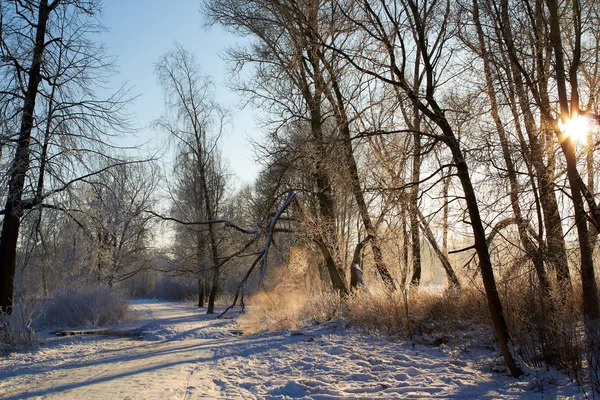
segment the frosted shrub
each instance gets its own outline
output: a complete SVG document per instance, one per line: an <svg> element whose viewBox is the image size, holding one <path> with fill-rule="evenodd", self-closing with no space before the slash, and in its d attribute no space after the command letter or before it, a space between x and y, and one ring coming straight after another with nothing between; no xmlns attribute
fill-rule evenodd
<svg viewBox="0 0 600 400"><path fill-rule="evenodd" d="M506 315L512 338L519 349L519 356L531 366L540 367L544 364L555 367L569 375L573 380L580 380L584 367L585 349L582 312L580 308L582 294L580 286L576 280L573 285L573 293L564 299L555 283L550 295L550 299L546 299L540 287L531 284L536 281L525 275L520 279L514 279L500 288Z"/></svg>
<svg viewBox="0 0 600 400"><path fill-rule="evenodd" d="M332 292L327 292L317 295L282 285L268 291L262 291L250 297L246 311L238 320L241 328L247 333L252 333L260 331L279 331L298 328L331 320L336 317L341 306L341 300L339 294Z"/></svg>
<svg viewBox="0 0 600 400"><path fill-rule="evenodd" d="M262 331L279 331L289 329L295 329L302 325L302 317L305 303L304 294L298 291L290 291L277 289L269 291L263 291L251 296L248 302L248 308L238 320L239 324L246 333L252 333Z"/></svg>
<svg viewBox="0 0 600 400"><path fill-rule="evenodd" d="M38 299L34 298L25 298L14 303L11 314L4 313L0 313L0 349L9 349L21 346L29 347L39 340L34 330L31 326L34 318L35 311L39 303Z"/></svg>
<svg viewBox="0 0 600 400"><path fill-rule="evenodd" d="M120 291L106 287L100 287L88 286L76 289L70 288L57 290L45 303L42 318L43 324L47 326L62 327L96 327L117 322L123 318L127 308L127 302L125 297Z"/></svg>

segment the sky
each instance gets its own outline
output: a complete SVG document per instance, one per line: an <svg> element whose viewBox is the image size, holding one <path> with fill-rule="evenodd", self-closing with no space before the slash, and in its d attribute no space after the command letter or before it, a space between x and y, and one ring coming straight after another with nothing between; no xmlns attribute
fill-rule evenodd
<svg viewBox="0 0 600 400"><path fill-rule="evenodd" d="M101 36L108 55L117 57L116 63L119 70L110 85L116 88L125 83L131 87L131 94L139 96L127 109L141 128L135 137L129 136L123 141L128 145L150 142L148 146L157 146L165 142L166 134L151 126L153 121L162 115L164 109L162 92L154 72L155 65L162 55L173 48L176 42L194 54L201 66L204 74L211 76L215 84L215 97L219 103L229 109L231 122L225 135L221 140L221 150L237 178L234 182L236 186L252 182L259 170L253 160L248 138L260 138L258 126L253 117L257 112L249 107L240 110L241 97L224 86L228 78L226 62L221 57L227 47L241 40L218 27L206 28L200 10L200 0L104 0L101 21L109 31ZM167 156L165 170L172 170Z"/></svg>

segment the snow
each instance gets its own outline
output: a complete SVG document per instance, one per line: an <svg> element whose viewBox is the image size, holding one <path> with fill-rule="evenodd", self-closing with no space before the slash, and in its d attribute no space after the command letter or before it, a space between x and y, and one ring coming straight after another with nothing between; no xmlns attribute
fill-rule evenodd
<svg viewBox="0 0 600 400"><path fill-rule="evenodd" d="M503 371L498 354L489 348L467 349L449 345L434 347L365 336L338 322L287 332L266 333L243 336L235 335L236 321L231 319L217 319L203 314L191 304L159 302L146 300L132 302L132 312L136 319L118 326L121 332L144 328L143 339L133 336L94 336L48 337L38 348L9 354L0 358L0 398L5 400L22 399L258 399L339 399L343 398L374 399L420 398L519 399L585 398L581 388L557 372L535 372L519 380L508 377Z"/></svg>

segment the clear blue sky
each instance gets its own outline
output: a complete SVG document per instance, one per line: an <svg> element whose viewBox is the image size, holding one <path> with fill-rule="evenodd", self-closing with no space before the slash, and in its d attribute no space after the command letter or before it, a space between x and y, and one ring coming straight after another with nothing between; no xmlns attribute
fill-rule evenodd
<svg viewBox="0 0 600 400"><path fill-rule="evenodd" d="M232 122L220 144L224 157L228 159L231 168L239 179L236 183L251 183L257 172L257 167L252 160L252 153L248 145L248 137L258 138L260 134L252 116L257 112L251 109L239 110L240 98L226 88L224 84L227 79L226 64L220 57L226 47L240 40L217 27L207 29L203 27L203 17L200 12L200 0L104 0L102 22L110 31L102 36L108 54L118 57L117 62L120 72L114 79L114 86L127 82L132 88L132 94L141 95L129 108L129 112L135 117L142 130L137 134L137 138L127 140L127 144L146 142L153 139L159 142L165 138L164 133L148 126L163 113L163 96L154 73L154 67L160 56L171 49L176 42L195 54L205 74L212 76L215 83L216 99L224 106L230 109Z"/></svg>

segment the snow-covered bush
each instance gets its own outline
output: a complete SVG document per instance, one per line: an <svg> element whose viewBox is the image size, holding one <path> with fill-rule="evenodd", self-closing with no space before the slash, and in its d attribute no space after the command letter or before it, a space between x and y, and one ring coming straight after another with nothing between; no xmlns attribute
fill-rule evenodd
<svg viewBox="0 0 600 400"><path fill-rule="evenodd" d="M35 312L39 303L39 299L32 297L19 299L14 303L11 314L0 312L0 350L6 350L21 346L29 347L39 340L32 326Z"/></svg>
<svg viewBox="0 0 600 400"><path fill-rule="evenodd" d="M118 322L123 319L127 308L127 299L119 290L103 286L85 286L78 288L68 288L57 290L44 303L41 318L42 325L57 327L95 327Z"/></svg>

